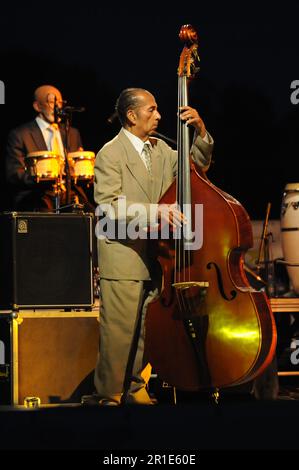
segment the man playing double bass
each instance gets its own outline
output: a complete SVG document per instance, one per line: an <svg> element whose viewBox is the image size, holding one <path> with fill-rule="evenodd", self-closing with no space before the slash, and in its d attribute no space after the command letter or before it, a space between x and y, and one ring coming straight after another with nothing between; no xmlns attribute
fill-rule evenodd
<svg viewBox="0 0 299 470"><path fill-rule="evenodd" d="M133 239L128 236L119 238L117 232L115 236L104 236L98 240L101 302L100 313L100 346L95 375L95 385L102 405L118 405L121 399L132 340L138 315L141 314L141 327L126 402L136 404L152 404L146 389L146 382L142 373L145 366L144 349L144 320L148 304L157 295L159 281L153 273L154 260L150 256L150 240L142 236ZM130 209L137 203L143 206L145 217L145 225L150 225L153 219L168 223L173 227L180 226L185 220L184 216L174 204L167 208L157 203L175 178L177 170L177 152L169 147L164 141L153 137L161 118L155 98L149 91L139 88L130 88L122 91L116 103L116 111L122 127L118 135L112 140L104 145L97 155L95 165L95 174L94 197L104 216L110 209L115 215L115 224L120 217L121 205L125 200L128 211L125 215L125 225L131 222ZM192 157L199 167L206 171L210 165L213 146L213 141L197 111L189 106L185 106L180 109L180 119L196 129L191 150Z"/></svg>

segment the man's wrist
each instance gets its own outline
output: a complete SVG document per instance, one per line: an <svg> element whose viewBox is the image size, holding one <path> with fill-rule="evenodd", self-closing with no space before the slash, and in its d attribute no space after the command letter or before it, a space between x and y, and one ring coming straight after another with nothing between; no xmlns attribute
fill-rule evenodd
<svg viewBox="0 0 299 470"><path fill-rule="evenodd" d="M207 133L205 126L203 125L201 128L200 132L200 136L201 138L205 138L205 137Z"/></svg>

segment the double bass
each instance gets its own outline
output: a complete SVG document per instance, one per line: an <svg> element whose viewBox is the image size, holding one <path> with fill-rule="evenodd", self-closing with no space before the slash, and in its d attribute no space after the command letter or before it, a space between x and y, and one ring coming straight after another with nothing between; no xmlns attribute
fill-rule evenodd
<svg viewBox="0 0 299 470"><path fill-rule="evenodd" d="M145 354L160 379L181 390L192 391L229 387L250 381L263 372L271 362L276 348L276 326L269 302L264 292L254 290L249 283L244 270L244 254L253 244L252 228L248 214L237 200L210 182L203 171L193 162L190 155L189 128L178 116L178 166L177 177L161 199L160 204L171 204L176 201L187 220L187 224L166 240L160 237L157 243L157 257L162 276L162 285L160 294L148 307L145 323ZM198 46L197 33L191 25L183 25L180 31L180 38L184 43L178 67L178 108L188 105L188 82L198 69Z"/></svg>

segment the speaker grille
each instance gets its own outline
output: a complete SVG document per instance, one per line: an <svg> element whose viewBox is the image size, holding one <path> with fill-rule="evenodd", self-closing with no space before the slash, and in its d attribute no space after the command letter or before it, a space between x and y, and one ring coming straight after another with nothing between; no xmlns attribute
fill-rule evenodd
<svg viewBox="0 0 299 470"><path fill-rule="evenodd" d="M1 244L6 243L8 250L1 250L2 264L1 269L10 274L5 280L6 290L10 294L8 299L2 289L0 293L0 302L2 307L21 308L76 307L91 306L93 302L92 259L92 215L63 214L10 213L0 216L6 219L1 225L2 229Z"/></svg>

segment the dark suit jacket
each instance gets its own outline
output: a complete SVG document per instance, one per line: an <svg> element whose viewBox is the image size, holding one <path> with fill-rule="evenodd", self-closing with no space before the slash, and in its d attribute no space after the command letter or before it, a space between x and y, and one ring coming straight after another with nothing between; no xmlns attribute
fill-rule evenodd
<svg viewBox="0 0 299 470"><path fill-rule="evenodd" d="M38 186L31 176L25 170L25 157L29 152L48 150L41 131L36 121L34 120L20 126L9 133L6 152L6 178L12 193L13 209L18 210L31 210L31 207L22 207L22 201L29 200L31 195L36 192L36 198L40 198L44 188L42 185ZM70 152L77 151L82 145L81 138L78 130L71 127L68 134L67 151ZM65 131L61 127L60 130L63 142L65 141Z"/></svg>

